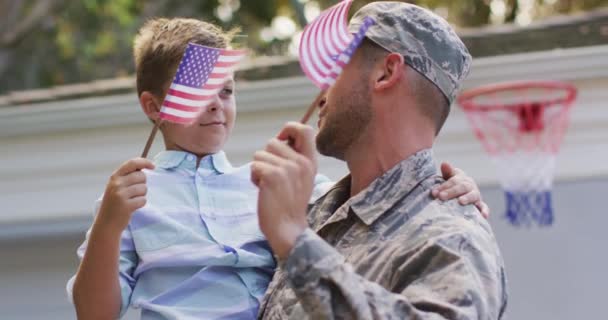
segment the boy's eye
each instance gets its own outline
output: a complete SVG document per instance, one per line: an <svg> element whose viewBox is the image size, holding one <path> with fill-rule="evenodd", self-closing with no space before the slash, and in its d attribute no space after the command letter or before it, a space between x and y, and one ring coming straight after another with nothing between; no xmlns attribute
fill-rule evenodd
<svg viewBox="0 0 608 320"><path fill-rule="evenodd" d="M232 95L234 90L231 88L224 88L223 90L222 88L221 94L227 96L228 96Z"/></svg>

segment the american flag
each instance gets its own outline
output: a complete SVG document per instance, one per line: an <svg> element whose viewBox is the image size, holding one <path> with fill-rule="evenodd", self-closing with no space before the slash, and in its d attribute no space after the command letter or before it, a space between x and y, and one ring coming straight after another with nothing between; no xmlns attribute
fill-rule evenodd
<svg viewBox="0 0 608 320"><path fill-rule="evenodd" d="M214 48L189 43L186 49L172 83L161 108L159 117L164 120L182 124L188 124L193 122L210 102L212 102L218 92L223 89L225 81L232 73L239 62L246 54L246 50L234 50Z"/></svg>
<svg viewBox="0 0 608 320"><path fill-rule="evenodd" d="M307 77L317 86L322 89L325 89L332 85L350 59L356 49L360 44L370 26L376 22L371 18L367 17L356 34L351 34L348 30L348 10L352 4L352 0L345 0L324 11L311 23L306 26L302 34L300 42L299 51L300 65Z"/></svg>

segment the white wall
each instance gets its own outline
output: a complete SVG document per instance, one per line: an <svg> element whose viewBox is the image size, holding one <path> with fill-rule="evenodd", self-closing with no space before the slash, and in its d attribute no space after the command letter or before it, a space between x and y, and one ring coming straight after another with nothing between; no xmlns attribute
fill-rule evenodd
<svg viewBox="0 0 608 320"><path fill-rule="evenodd" d="M507 80L526 79L572 80L580 90L580 97L573 111L571 124L558 161L557 179L559 184L555 192L556 222L553 227L544 229L515 229L500 218L504 207L493 167L475 140L461 111L455 107L436 145L437 160L448 160L470 173L484 187L484 193L494 212L492 221L506 260L511 291L510 312L512 319L596 319L602 316L598 306L608 284L602 271L608 261L603 245L608 239L602 228L607 223L602 196L608 184L608 111L608 46L603 46L477 59L466 87ZM109 173L121 162L140 153L150 128L139 112L134 94L127 94L11 107L0 109L0 308L5 319L68 319L74 316L64 297L64 283L76 267L75 250L90 222L92 203L102 190ZM253 151L259 148L288 120L299 119L308 103L312 101L316 92L304 77L239 84L237 99L240 105L236 131L226 149L234 163L247 163ZM335 160L321 159L321 171L336 180L346 172L344 166ZM161 147L160 139L156 140L155 151Z"/></svg>
<svg viewBox="0 0 608 320"><path fill-rule="evenodd" d="M521 320L586 319L605 319L603 304L606 298L605 289L608 285L608 277L605 272L608 260L605 248L608 238L605 228L608 222L603 196L608 188L608 179L590 179L582 181L560 182L554 189L555 223L551 228L515 229L502 218L504 202L501 190L495 187L482 189L484 196L493 210L491 221L506 263L510 296L508 310L508 318ZM81 239L81 234L73 236L51 237L5 241L0 244L0 319L20 319L27 320L50 319L76 319L72 308L65 299L64 289L65 283L75 270L77 263L74 252ZM130 319L136 319L136 313L132 311Z"/></svg>

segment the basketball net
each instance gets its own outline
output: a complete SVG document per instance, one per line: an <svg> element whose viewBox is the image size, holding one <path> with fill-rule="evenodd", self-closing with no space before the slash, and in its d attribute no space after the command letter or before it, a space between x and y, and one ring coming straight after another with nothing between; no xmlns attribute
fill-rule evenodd
<svg viewBox="0 0 608 320"><path fill-rule="evenodd" d="M535 224L542 226L552 225L554 219L551 197L551 191L556 163L556 158L568 124L569 111L576 94L576 89L568 84L556 82L519 82L480 87L464 92L458 99L472 126L476 137L494 162L498 171L501 185L505 193L506 205L506 219L515 226L529 226Z"/></svg>

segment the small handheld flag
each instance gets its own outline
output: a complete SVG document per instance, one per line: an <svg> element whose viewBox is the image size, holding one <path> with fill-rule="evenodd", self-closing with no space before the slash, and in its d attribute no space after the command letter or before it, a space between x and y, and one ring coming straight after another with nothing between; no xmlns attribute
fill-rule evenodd
<svg viewBox="0 0 608 320"><path fill-rule="evenodd" d="M214 48L189 43L181 61L172 83L163 103L160 113L160 119L182 124L188 124L195 120L208 104L213 100L215 95L223 88L225 80L229 77L245 54L246 50L234 50Z"/></svg>
<svg viewBox="0 0 608 320"><path fill-rule="evenodd" d="M323 96L323 92L332 85L350 60L355 51L361 43L367 31L375 22L372 18L365 18L357 33L353 35L348 31L348 10L352 4L352 0L345 0L324 11L311 23L306 26L300 39L299 54L300 65L304 73L314 84L322 90L307 110L300 122L306 124Z"/></svg>
<svg viewBox="0 0 608 320"><path fill-rule="evenodd" d="M349 61L356 49L360 44L364 37L366 32L375 22L372 18L366 18L356 34L351 34L348 29L348 10L352 4L352 0L345 0L324 11L311 23L306 26L301 37L299 51L300 64L303 71L310 80L318 87L323 90L331 86Z"/></svg>

